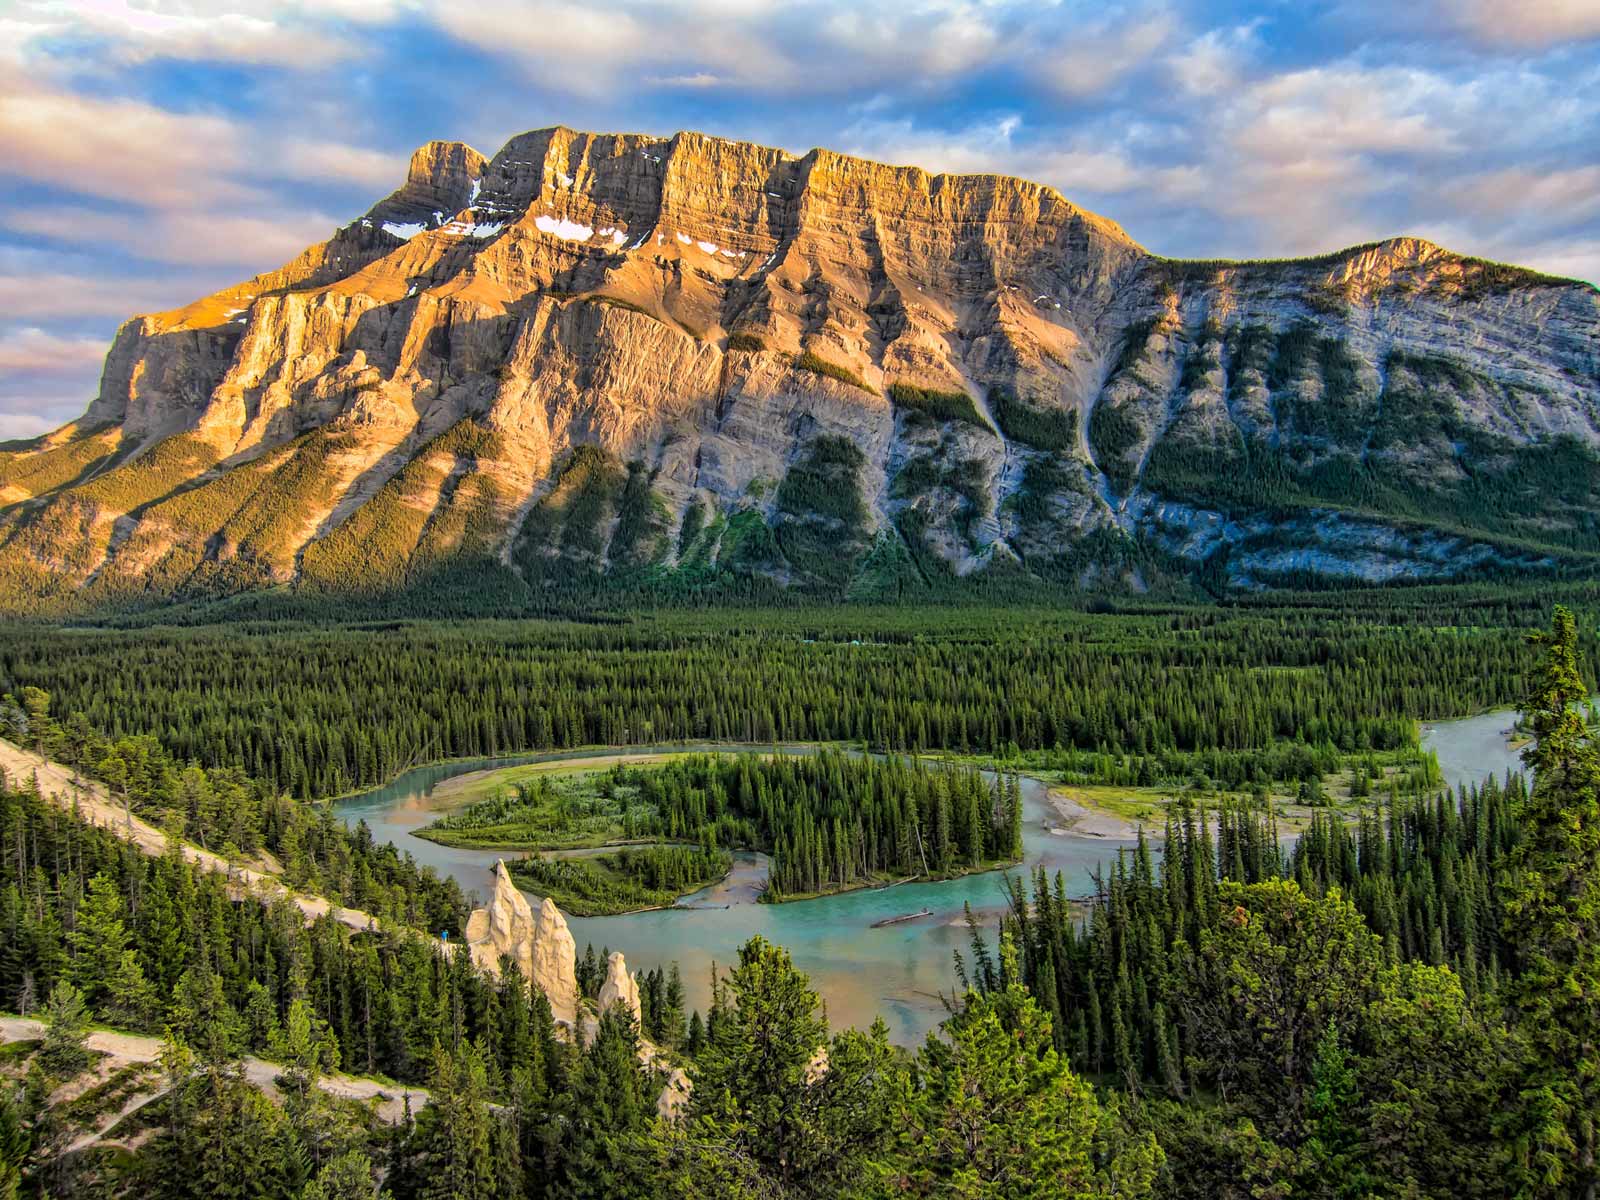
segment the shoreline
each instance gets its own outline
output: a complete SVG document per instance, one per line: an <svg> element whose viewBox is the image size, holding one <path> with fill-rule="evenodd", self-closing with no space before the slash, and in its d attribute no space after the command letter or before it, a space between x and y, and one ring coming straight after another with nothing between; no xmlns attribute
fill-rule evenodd
<svg viewBox="0 0 1600 1200"><path fill-rule="evenodd" d="M872 879L822 891L787 894L778 899L767 899L764 892L757 903L778 906L863 892L887 891L899 886L913 884L936 884L974 876L1011 870L1021 866L1025 859L1007 859L995 861L945 874L922 874L889 879Z"/></svg>
<svg viewBox="0 0 1600 1200"><path fill-rule="evenodd" d="M1059 830L1052 828L1051 834L1094 839L1136 841L1143 824L1133 822L1107 810L1088 805L1068 795L1065 789L1071 785L1053 784L1041 779L1039 783L1044 787L1047 801L1064 823ZM1146 838L1160 842L1161 834L1146 831Z"/></svg>
<svg viewBox="0 0 1600 1200"><path fill-rule="evenodd" d="M491 777L509 771L527 771L531 773L597 773L618 764L637 765L653 765L698 752L694 751L659 751L641 750L636 753L620 750L613 753L596 753L577 758L517 763L499 767L489 767L464 773L440 782L430 793L430 799L449 800L468 792Z"/></svg>

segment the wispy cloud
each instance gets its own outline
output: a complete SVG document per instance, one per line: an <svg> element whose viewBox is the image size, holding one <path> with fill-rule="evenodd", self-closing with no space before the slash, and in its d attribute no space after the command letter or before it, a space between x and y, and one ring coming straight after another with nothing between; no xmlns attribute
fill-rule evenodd
<svg viewBox="0 0 1600 1200"><path fill-rule="evenodd" d="M61 338L36 327L27 327L0 335L0 370L21 372L76 371L87 365L97 366L106 351L106 341L98 338Z"/></svg>

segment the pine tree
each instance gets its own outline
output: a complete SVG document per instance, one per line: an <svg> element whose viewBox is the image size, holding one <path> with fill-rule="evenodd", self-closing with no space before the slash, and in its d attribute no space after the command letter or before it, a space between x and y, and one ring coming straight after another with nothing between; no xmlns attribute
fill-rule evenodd
<svg viewBox="0 0 1600 1200"><path fill-rule="evenodd" d="M367 1154L361 1151L351 1151L327 1162L301 1193L299 1200L371 1200L374 1188L372 1164Z"/></svg>
<svg viewBox="0 0 1600 1200"><path fill-rule="evenodd" d="M102 871L90 880L87 896L77 911L76 926L68 940L72 955L67 974L90 1007L95 1007L109 993L130 940L123 921L123 903L118 884Z"/></svg>
<svg viewBox="0 0 1600 1200"><path fill-rule="evenodd" d="M420 1200L477 1200L497 1196L498 1177L487 1082L481 1057L471 1045L464 1042L451 1052L435 1047L430 1085L431 1102L417 1116L411 1142L407 1176L408 1190Z"/></svg>
<svg viewBox="0 0 1600 1200"><path fill-rule="evenodd" d="M1593 999L1600 994L1600 757L1580 706L1588 694L1578 664L1576 624L1570 610L1557 606L1549 633L1536 633L1529 639L1543 649L1543 660L1523 712L1534 739L1523 755L1535 778L1517 814L1523 834L1514 854L1505 906L1505 940L1517 956L1519 969L1506 986L1506 999L1528 1045L1519 1074L1521 1167L1528 1186L1546 1194L1594 1197L1600 1185L1600 1128L1600 1008Z"/></svg>
<svg viewBox="0 0 1600 1200"><path fill-rule="evenodd" d="M1019 982L999 991L967 994L964 1006L918 1052L914 1074L903 1091L895 1118L900 1131L892 1152L876 1170L876 1193L883 1196L1045 1198L1101 1194L1146 1194L1161 1160L1153 1139L1146 1133L1101 1161L1096 1161L1104 1116L1091 1088L1074 1074L1055 1050L1048 1020ZM1120 1180L1115 1190L1102 1187L1108 1176Z"/></svg>
<svg viewBox="0 0 1600 1200"><path fill-rule="evenodd" d="M89 1028L89 1015L81 995L69 980L59 980L52 991L44 1012L45 1035L39 1053L41 1064L54 1076L63 1080L73 1078L87 1068L94 1057L86 1044Z"/></svg>
<svg viewBox="0 0 1600 1200"><path fill-rule="evenodd" d="M744 1159L780 1194L834 1195L859 1171L861 1155L880 1140L888 1114L887 1096L894 1085L893 1056L881 1021L868 1032L841 1034L828 1044L818 996L784 950L755 936L740 949L739 964L716 988L706 1044L689 1069L693 1088L688 1113L694 1137L715 1160Z"/></svg>
<svg viewBox="0 0 1600 1200"><path fill-rule="evenodd" d="M664 989L657 1022L661 1042L668 1047L675 1047L683 1042L686 1002L682 978L678 963L674 960L670 965Z"/></svg>
<svg viewBox="0 0 1600 1200"><path fill-rule="evenodd" d="M596 1194L616 1197L620 1200L648 1200L651 1185L645 1163L654 1155L646 1137L655 1111L645 1072L638 1059L638 1034L631 1014L616 1005L601 1016L595 1040L585 1053L572 1081L560 1154L560 1168L551 1194L572 1200Z"/></svg>

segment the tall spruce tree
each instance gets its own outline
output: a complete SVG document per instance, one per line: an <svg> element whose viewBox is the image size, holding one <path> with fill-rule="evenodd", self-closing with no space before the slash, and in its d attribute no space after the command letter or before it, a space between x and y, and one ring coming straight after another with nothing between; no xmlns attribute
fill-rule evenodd
<svg viewBox="0 0 1600 1200"><path fill-rule="evenodd" d="M1544 653L1523 712L1533 739L1523 755L1535 778L1518 814L1522 828L1504 903L1506 939L1518 966L1505 987L1506 999L1526 1042L1518 1080L1519 1103L1515 1136L1524 1188L1543 1195L1595 1197L1600 1178L1597 1162L1600 1114L1600 755L1582 709L1588 693L1579 667L1576 622L1569 609L1556 607L1550 629L1529 637Z"/></svg>

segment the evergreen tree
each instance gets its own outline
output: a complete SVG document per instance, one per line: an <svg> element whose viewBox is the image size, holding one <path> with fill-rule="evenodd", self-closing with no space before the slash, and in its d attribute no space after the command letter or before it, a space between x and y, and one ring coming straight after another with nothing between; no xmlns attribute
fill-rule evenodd
<svg viewBox="0 0 1600 1200"><path fill-rule="evenodd" d="M1522 756L1534 773L1533 785L1518 812L1523 835L1514 853L1505 906L1505 936L1516 957L1517 969L1506 985L1506 999L1523 1032L1526 1047L1520 1067L1517 1143L1524 1186L1544 1194L1594 1197L1600 1185L1600 1128L1600 889L1600 755L1581 709L1588 693L1579 669L1576 623L1569 609L1556 607L1550 631L1530 636L1544 654L1523 714L1534 739Z"/></svg>
<svg viewBox="0 0 1600 1200"><path fill-rule="evenodd" d="M802 1195L832 1195L857 1170L858 1159L878 1141L886 1118L885 1100L893 1080L893 1058L881 1023L868 1034L841 1035L829 1045L817 995L785 951L757 936L740 948L739 963L716 989L706 1044L689 1069L693 1087L689 1113L696 1137L707 1146L718 1147L715 1157L747 1160L776 1188Z"/></svg>
<svg viewBox="0 0 1600 1200"><path fill-rule="evenodd" d="M920 1050L897 1107L899 1133L889 1157L878 1167L877 1195L1044 1199L1099 1194L1146 1195L1161 1159L1149 1135L1132 1140L1106 1159L1098 1157L1105 1116L1090 1087L1072 1073L1054 1047L1049 1021L1019 982L998 991L968 994L964 1005ZM1114 1189L1100 1186L1110 1177L1118 1182Z"/></svg>
<svg viewBox="0 0 1600 1200"><path fill-rule="evenodd" d="M631 1014L614 1005L600 1019L595 1041L586 1051L572 1081L561 1148L561 1165L551 1194L572 1200L593 1195L613 1196L621 1200L647 1200L651 1195L649 1164L655 1154L647 1136L655 1114L649 1078L640 1063L638 1034Z"/></svg>
<svg viewBox="0 0 1600 1200"><path fill-rule="evenodd" d="M430 1102L417 1117L409 1151L406 1175L397 1190L417 1200L479 1200L499 1196L500 1175L495 1154L494 1118L489 1110L489 1093L482 1057L465 1041L451 1051L436 1047L433 1053L433 1071L430 1080Z"/></svg>
<svg viewBox="0 0 1600 1200"><path fill-rule="evenodd" d="M1379 945L1354 908L1335 889L1319 900L1308 896L1294 882L1274 880L1252 885L1222 884L1219 891L1220 920L1201 931L1197 951L1180 953L1186 1025L1214 1073L1223 1096L1243 1102L1261 1129L1292 1148L1309 1134L1309 1104L1318 1044L1329 1026L1351 1027L1376 992Z"/></svg>
<svg viewBox="0 0 1600 1200"><path fill-rule="evenodd" d="M46 1070L59 1079L71 1079L86 1069L93 1060L93 1054L86 1045L89 1028L89 1015L81 995L69 980L59 980L51 992L44 1013L45 1034L39 1053L40 1060Z"/></svg>
<svg viewBox="0 0 1600 1200"><path fill-rule="evenodd" d="M374 1190L372 1165L366 1153L359 1151L350 1151L326 1162L301 1193L298 1200L371 1200Z"/></svg>

